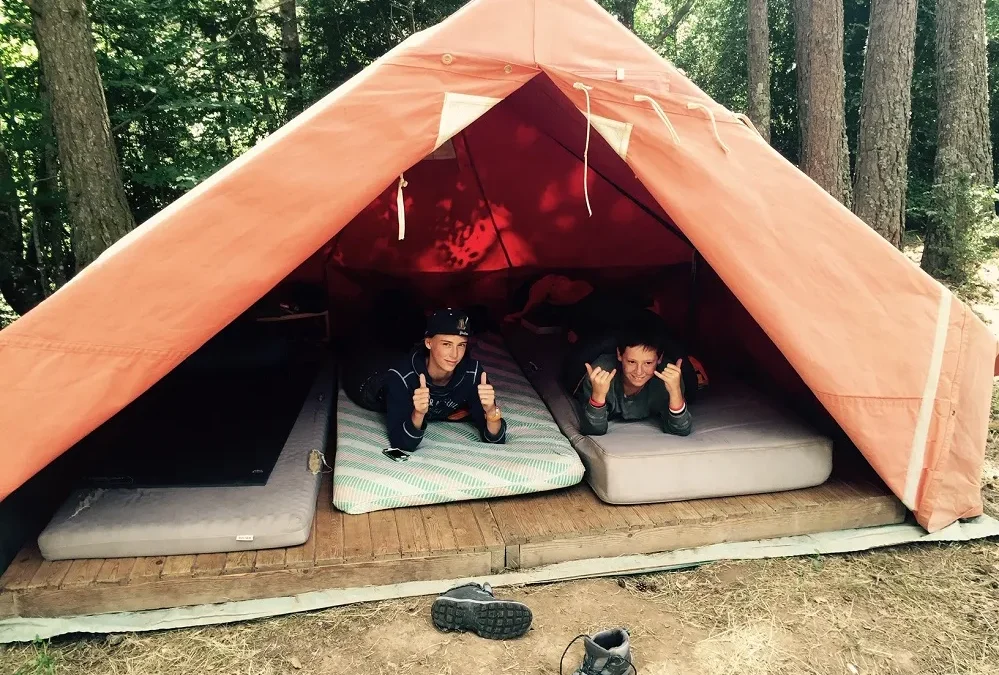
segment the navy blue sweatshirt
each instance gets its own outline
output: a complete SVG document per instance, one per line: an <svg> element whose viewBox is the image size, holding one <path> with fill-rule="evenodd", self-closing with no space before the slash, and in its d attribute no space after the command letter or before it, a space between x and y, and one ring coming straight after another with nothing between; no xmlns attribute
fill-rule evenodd
<svg viewBox="0 0 999 675"><path fill-rule="evenodd" d="M502 444L506 438L506 421L501 419L501 427L496 437L490 434L486 425L485 412L480 403L477 390L483 370L479 362L467 355L460 361L447 385L441 386L434 385L426 369L427 351L419 346L404 360L388 371L385 380L385 393L388 433L392 447L409 451L415 450L422 440L428 421L446 420L459 409L467 409L484 442ZM419 377L422 373L425 377L430 393L430 405L422 428L416 428L412 422L413 404L412 400L414 392L419 386Z"/></svg>

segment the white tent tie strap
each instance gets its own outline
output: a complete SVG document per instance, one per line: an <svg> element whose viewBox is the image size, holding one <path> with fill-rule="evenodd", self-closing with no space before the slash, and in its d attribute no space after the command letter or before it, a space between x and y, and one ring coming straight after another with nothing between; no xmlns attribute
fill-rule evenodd
<svg viewBox="0 0 999 675"><path fill-rule="evenodd" d="M406 223L405 220L405 206L403 188L408 186L408 182L404 180L404 175L400 174L397 193L397 206L399 230L398 231L398 240L403 240L405 236Z"/></svg>
<svg viewBox="0 0 999 675"><path fill-rule="evenodd" d="M591 125L591 106L590 95L591 87L577 81L573 86L576 89L583 91L586 99L586 119L587 123L585 144L584 151L584 172L583 176L584 190L584 196L589 216L592 217L592 210L588 194L588 152L590 143Z"/></svg>
<svg viewBox="0 0 999 675"><path fill-rule="evenodd" d="M643 95L635 95L633 99L637 102L648 102L666 126L670 133L673 140L676 145L680 145L680 139L672 124L659 104L659 103L650 97Z"/></svg>
<svg viewBox="0 0 999 675"><path fill-rule="evenodd" d="M718 143L727 155L730 151L730 148L725 144L720 135L714 113L706 105L695 102L689 102L686 107L691 110L696 109L701 109L706 112L711 122L714 135Z"/></svg>

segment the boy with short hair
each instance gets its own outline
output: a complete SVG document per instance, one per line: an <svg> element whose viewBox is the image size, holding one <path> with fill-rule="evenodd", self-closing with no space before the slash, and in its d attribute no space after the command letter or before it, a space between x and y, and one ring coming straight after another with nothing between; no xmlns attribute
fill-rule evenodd
<svg viewBox="0 0 999 675"><path fill-rule="evenodd" d="M393 447L407 451L414 451L422 441L428 421L452 420L458 411L466 410L486 443L503 444L506 439L506 423L496 402L494 389L480 363L468 354L468 342L472 333L469 317L463 312L448 309L435 312L428 321L423 343L385 375L385 397L389 438Z"/></svg>
<svg viewBox="0 0 999 675"><path fill-rule="evenodd" d="M630 421L656 417L660 419L663 432L683 436L689 435L692 428L692 417L686 404L684 379L681 372L682 358L659 369L663 354L663 345L653 329L639 325L623 329L615 353L606 353L584 364L586 372L577 383L574 393L582 408L580 432L586 435L602 435L607 432L609 420L617 418Z"/></svg>

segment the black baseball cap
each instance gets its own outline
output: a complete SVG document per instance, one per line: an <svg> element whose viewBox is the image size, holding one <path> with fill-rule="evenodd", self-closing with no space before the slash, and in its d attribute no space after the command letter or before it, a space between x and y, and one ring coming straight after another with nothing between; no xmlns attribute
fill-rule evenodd
<svg viewBox="0 0 999 675"><path fill-rule="evenodd" d="M449 309L439 310L430 316L427 322L426 337L432 337L436 335L456 335L464 337L469 337L471 333L470 323L468 315L464 312L447 308Z"/></svg>

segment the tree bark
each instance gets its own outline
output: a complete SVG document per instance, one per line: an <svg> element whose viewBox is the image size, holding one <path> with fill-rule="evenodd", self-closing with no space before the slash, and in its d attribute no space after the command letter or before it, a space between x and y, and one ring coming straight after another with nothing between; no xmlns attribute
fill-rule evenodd
<svg viewBox="0 0 999 675"><path fill-rule="evenodd" d="M25 252L23 222L21 216L21 206L13 173L12 161L6 148L0 143L0 291L7 303L18 315L23 315L43 299L37 280L37 269L26 259Z"/></svg>
<svg viewBox="0 0 999 675"><path fill-rule="evenodd" d="M748 0L748 33L747 40L748 62L748 115L766 141L770 141L771 108L769 52L770 48L767 0Z"/></svg>
<svg viewBox="0 0 999 675"><path fill-rule="evenodd" d="M907 162L910 138L911 90L914 60L917 0L872 0L871 15L865 64L854 194L854 212L896 247L901 247L904 226L907 180Z"/></svg>
<svg viewBox="0 0 999 675"><path fill-rule="evenodd" d="M934 170L935 183L940 186L955 183L962 175L971 176L973 183L991 188L993 184L992 151L990 133L987 46L984 0L938 0L936 14L937 91L938 99L938 139ZM927 230L921 267L929 273L939 275L951 268L955 240L960 234L954 230L958 224L938 221Z"/></svg>
<svg viewBox="0 0 999 675"><path fill-rule="evenodd" d="M297 9L296 0L282 0L280 7L282 43L281 60L285 85L288 94L285 119L290 119L299 113L303 107L303 98L301 90L301 50L297 18Z"/></svg>
<svg viewBox="0 0 999 675"><path fill-rule="evenodd" d="M272 131L278 124L270 98L267 92L269 88L266 72L264 66L264 60L268 55L268 51L265 38L259 29L258 14L255 0L246 0L246 40L251 52L250 57L255 77L260 87L262 100L263 115L262 119L258 118L256 128L256 136L260 137Z"/></svg>
<svg viewBox="0 0 999 675"><path fill-rule="evenodd" d="M51 254L51 279L56 288L62 287L75 271L75 263L71 240L72 228L68 226L62 212L63 197L58 158L58 151L53 124L51 98L44 70L39 68L38 78L39 86L39 97L42 104L42 122L43 146L36 173L35 188L35 198L44 228L44 240L48 242Z"/></svg>
<svg viewBox="0 0 999 675"><path fill-rule="evenodd" d="M801 130L801 169L829 193L848 207L851 203L851 186L849 178L849 159L845 122L845 94L843 0L795 0L796 46L799 92L799 114Z"/></svg>
<svg viewBox="0 0 999 675"><path fill-rule="evenodd" d="M795 28L795 62L798 115L800 141L802 145L807 134L809 93L810 93L810 59L808 53L807 29L808 29L811 0L793 0L793 21Z"/></svg>
<svg viewBox="0 0 999 675"><path fill-rule="evenodd" d="M93 38L84 0L33 0L31 4L36 44L51 96L52 113L61 166L64 173L77 272L96 259L103 251L135 226L123 187L120 169L111 133L108 111L95 55Z"/></svg>

